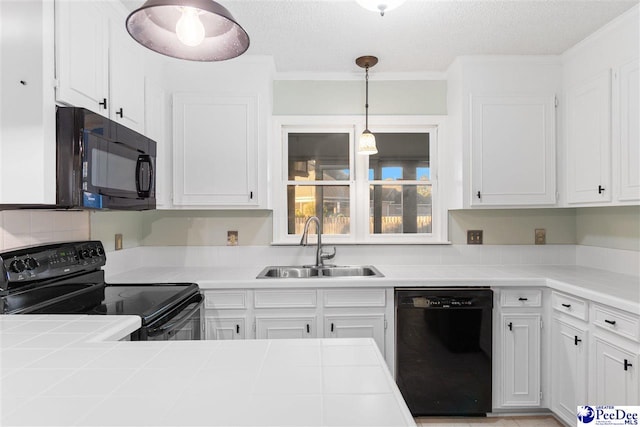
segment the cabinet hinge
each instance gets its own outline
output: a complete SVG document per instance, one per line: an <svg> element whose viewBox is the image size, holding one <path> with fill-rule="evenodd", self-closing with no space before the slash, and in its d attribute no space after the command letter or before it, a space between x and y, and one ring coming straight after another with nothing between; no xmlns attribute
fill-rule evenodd
<svg viewBox="0 0 640 427"><path fill-rule="evenodd" d="M388 326L388 322L385 318L384 323L384 330L386 330Z"/></svg>
<svg viewBox="0 0 640 427"><path fill-rule="evenodd" d="M554 99L554 106L557 108L559 105L559 100L557 96L555 96Z"/></svg>

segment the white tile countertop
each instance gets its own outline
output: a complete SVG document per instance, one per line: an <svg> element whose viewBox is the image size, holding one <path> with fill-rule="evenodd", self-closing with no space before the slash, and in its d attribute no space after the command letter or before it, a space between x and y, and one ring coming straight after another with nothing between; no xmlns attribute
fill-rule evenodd
<svg viewBox="0 0 640 427"><path fill-rule="evenodd" d="M197 282L201 289L250 288L317 287L321 288L340 287L394 287L439 286L547 286L553 289L596 301L635 313L640 313L640 277L627 275L582 266L550 265L515 266L477 266L455 265L441 266L429 265L425 266L411 265L374 265L386 277L380 278L355 278L255 279L264 266L228 267L145 267L107 276L108 283L149 283L172 282Z"/></svg>
<svg viewBox="0 0 640 427"><path fill-rule="evenodd" d="M373 339L322 339L292 340L116 342L141 326L138 316L18 315L0 317L0 417L2 426L219 426L416 426Z"/></svg>

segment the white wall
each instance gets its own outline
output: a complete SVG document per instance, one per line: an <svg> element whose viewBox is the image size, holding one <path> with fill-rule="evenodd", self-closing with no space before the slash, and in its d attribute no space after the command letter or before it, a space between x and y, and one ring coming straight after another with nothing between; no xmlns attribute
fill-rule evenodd
<svg viewBox="0 0 640 427"><path fill-rule="evenodd" d="M85 240L90 238L89 213L81 211L56 211L34 210L12 210L10 211L0 211L0 250L7 250L19 247L60 241L79 240Z"/></svg>

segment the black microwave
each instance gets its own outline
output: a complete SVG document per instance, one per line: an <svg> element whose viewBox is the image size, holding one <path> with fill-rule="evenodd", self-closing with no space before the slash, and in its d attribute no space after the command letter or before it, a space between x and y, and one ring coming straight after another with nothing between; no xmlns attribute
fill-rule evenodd
<svg viewBox="0 0 640 427"><path fill-rule="evenodd" d="M156 142L122 125L83 108L67 107L58 107L56 112L57 166L57 207L65 208L132 210L142 210L155 209L156 204L155 191L155 174Z"/></svg>

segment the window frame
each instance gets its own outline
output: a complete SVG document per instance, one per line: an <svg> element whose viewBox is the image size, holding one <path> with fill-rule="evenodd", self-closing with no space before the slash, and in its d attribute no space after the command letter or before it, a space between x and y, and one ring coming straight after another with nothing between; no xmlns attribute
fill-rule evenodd
<svg viewBox="0 0 640 427"><path fill-rule="evenodd" d="M369 234L369 185L378 181L369 181L369 156L354 153L357 137L364 129L364 122L362 116L275 116L274 120L273 133L274 148L272 157L273 171L272 191L273 223L273 244L299 244L301 235L288 235L287 201L288 169L288 134L304 132L315 133L349 133L349 156L350 178L348 182L350 199L350 235L323 235L323 243L334 244L440 244L447 243L447 209L445 198L440 194L438 173L442 162L438 149L444 123L446 118L442 116L369 116L369 126L373 133L429 133L430 181L401 181L393 183L400 185L419 185L432 184L432 232L428 234L401 233L387 234ZM294 181L299 185L346 185L348 181ZM315 232L309 239L315 242Z"/></svg>

